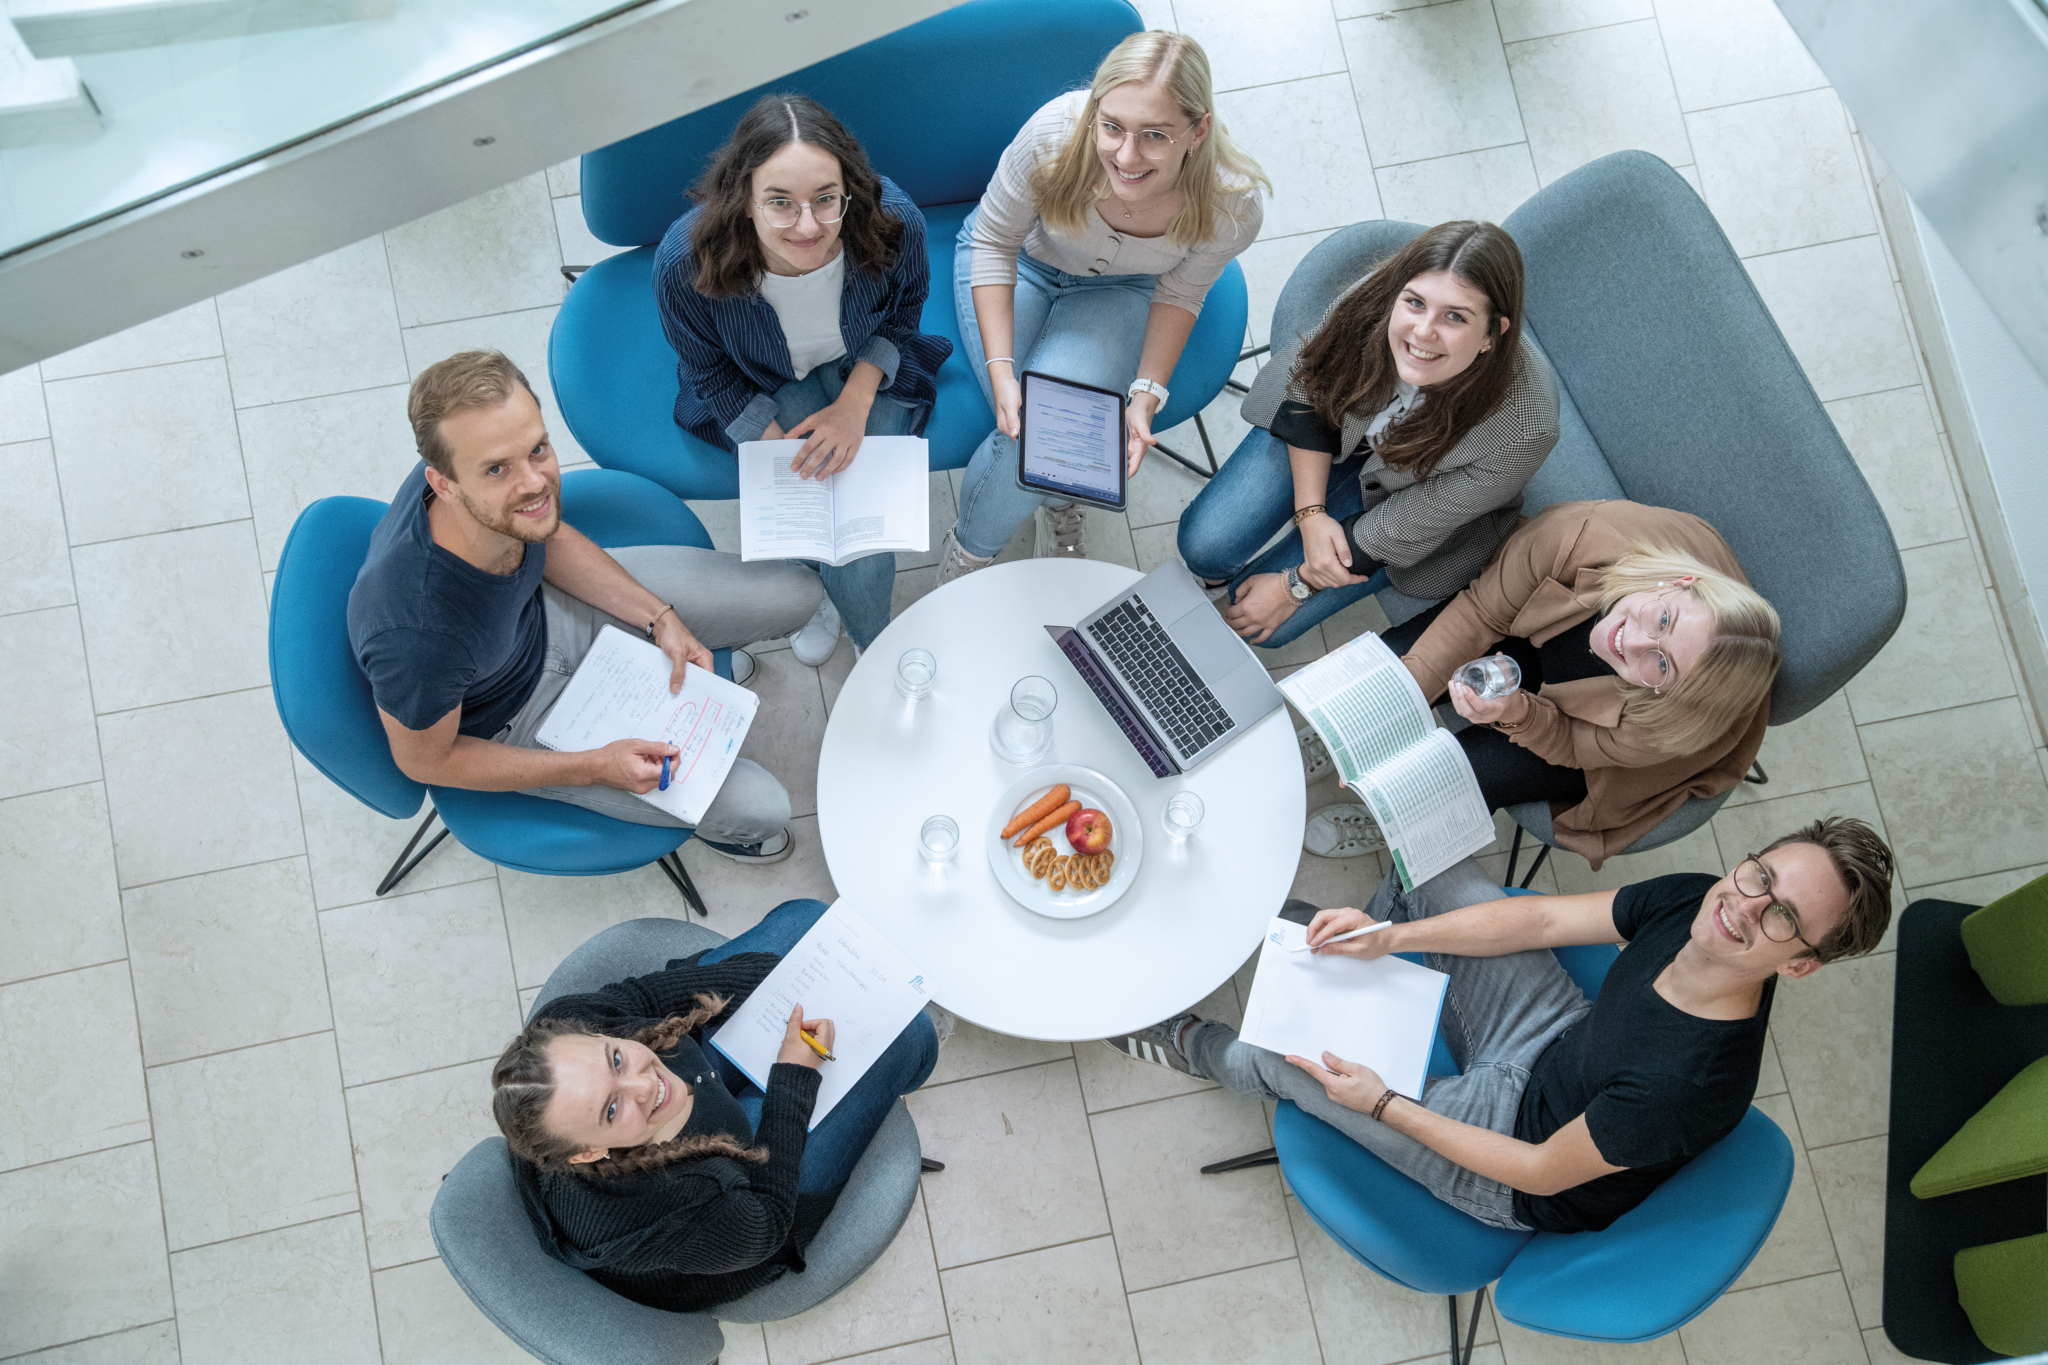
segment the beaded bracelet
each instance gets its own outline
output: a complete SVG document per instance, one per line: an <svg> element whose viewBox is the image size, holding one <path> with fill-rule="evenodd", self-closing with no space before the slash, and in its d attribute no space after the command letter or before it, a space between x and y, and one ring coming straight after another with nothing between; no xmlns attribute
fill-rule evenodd
<svg viewBox="0 0 2048 1365"><path fill-rule="evenodd" d="M1326 508L1324 504L1317 504L1297 510L1293 515L1293 520L1297 527L1313 516L1325 514Z"/></svg>
<svg viewBox="0 0 2048 1365"><path fill-rule="evenodd" d="M1389 1102L1398 1095L1396 1090L1389 1088L1382 1095L1371 1112L1372 1119L1376 1121L1382 1121L1382 1115Z"/></svg>

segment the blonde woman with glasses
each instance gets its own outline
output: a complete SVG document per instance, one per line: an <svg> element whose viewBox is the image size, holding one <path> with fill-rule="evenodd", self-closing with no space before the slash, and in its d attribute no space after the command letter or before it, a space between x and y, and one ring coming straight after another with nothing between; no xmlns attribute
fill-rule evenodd
<svg viewBox="0 0 2048 1365"><path fill-rule="evenodd" d="M1060 96L1036 112L1006 150L977 208L963 223L956 252L955 295L964 347L996 416L996 427L977 449L964 476L958 522L945 540L939 584L987 565L1040 504L1048 506L1038 550L1040 556L1083 557L1083 511L1016 486L1021 374L1027 369L1129 394L1126 459L1133 475L1154 438L1150 427L1208 291L1234 257L1254 240L1261 224L1263 171L1233 143L1214 113L1208 62L1200 44L1183 35L1151 30L1129 36L1104 58L1089 89Z"/></svg>
<svg viewBox="0 0 2048 1365"><path fill-rule="evenodd" d="M1690 514L1618 500L1553 504L1515 532L1474 582L1449 602L1385 634L1432 703L1445 698L1473 725L1458 736L1491 809L1547 800L1557 845L1580 852L1596 869L1694 797L1712 797L1735 787L1758 755L1768 717L1770 687L1780 664L1778 615L1748 584L1732 551L1710 524ZM1523 688L1502 697L1483 697L1452 676L1463 664L1496 651L1514 658L1522 670ZM1342 823L1326 810L1311 816L1308 847L1316 852L1318 821Z"/></svg>

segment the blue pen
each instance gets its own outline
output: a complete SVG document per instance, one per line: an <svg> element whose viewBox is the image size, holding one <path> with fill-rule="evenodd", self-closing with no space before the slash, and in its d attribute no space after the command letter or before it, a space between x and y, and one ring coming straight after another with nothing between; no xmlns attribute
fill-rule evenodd
<svg viewBox="0 0 2048 1365"><path fill-rule="evenodd" d="M658 790L666 791L670 784L670 766L671 760L670 756L663 755Z"/></svg>

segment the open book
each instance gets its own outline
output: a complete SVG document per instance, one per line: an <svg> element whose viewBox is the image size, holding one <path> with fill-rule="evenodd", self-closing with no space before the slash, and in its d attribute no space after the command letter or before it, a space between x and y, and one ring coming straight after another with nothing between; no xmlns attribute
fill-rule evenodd
<svg viewBox="0 0 2048 1365"><path fill-rule="evenodd" d="M677 746L682 753L672 761L668 788L638 793L639 798L691 825L697 824L725 781L760 703L754 693L695 665L688 665L680 694L669 692L673 664L658 646L607 624L536 731L537 744L561 752L585 752L624 738L652 740Z"/></svg>
<svg viewBox="0 0 2048 1365"><path fill-rule="evenodd" d="M928 443L921 437L866 436L852 465L823 480L801 478L789 468L803 442L795 439L742 443L738 448L742 560L807 559L838 566L866 555L887 551L923 552L929 549L929 488Z"/></svg>
<svg viewBox="0 0 2048 1365"><path fill-rule="evenodd" d="M1409 890L1493 842L1493 823L1463 750L1449 732L1439 728L1412 675L1376 634L1369 632L1277 684L1309 722L1330 751L1343 784L1360 795L1385 836L1405 888Z"/></svg>

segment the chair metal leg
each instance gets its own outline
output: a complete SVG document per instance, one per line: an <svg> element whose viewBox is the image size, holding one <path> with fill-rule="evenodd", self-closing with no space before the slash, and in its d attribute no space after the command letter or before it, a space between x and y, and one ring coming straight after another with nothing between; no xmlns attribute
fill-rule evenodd
<svg viewBox="0 0 2048 1365"><path fill-rule="evenodd" d="M1200 1168L1202 1174L1215 1174L1262 1166L1279 1164L1276 1148L1269 1148L1206 1165Z"/></svg>
<svg viewBox="0 0 2048 1365"><path fill-rule="evenodd" d="M1471 1315L1461 1347L1459 1336L1459 1309L1456 1295L1448 1295L1448 1305L1450 1329L1450 1365L1468 1365L1472 1357L1478 1325L1482 1314L1487 1292L1483 1285L1477 1292Z"/></svg>
<svg viewBox="0 0 2048 1365"><path fill-rule="evenodd" d="M1745 776L1744 781L1756 785L1766 785L1769 780L1767 773L1760 761L1753 761L1751 771Z"/></svg>
<svg viewBox="0 0 2048 1365"><path fill-rule="evenodd" d="M708 910L677 850L662 856L657 862L690 907L699 917L708 918Z"/></svg>
<svg viewBox="0 0 2048 1365"><path fill-rule="evenodd" d="M414 848L438 818L438 811L430 806L427 814L376 888L375 895L381 897L393 889L437 847L450 834L446 826L414 857Z"/></svg>
<svg viewBox="0 0 2048 1365"><path fill-rule="evenodd" d="M1154 449L1205 480L1211 478L1218 472L1219 466L1202 415L1198 412L1193 420L1203 445L1207 466L1206 470L1162 444L1156 445Z"/></svg>
<svg viewBox="0 0 2048 1365"><path fill-rule="evenodd" d="M1510 856L1503 884L1513 886L1524 832L1522 828L1517 824L1511 841Z"/></svg>
<svg viewBox="0 0 2048 1365"><path fill-rule="evenodd" d="M1541 845L1527 873L1519 884L1520 889L1529 889L1535 875L1547 859L1551 851L1549 845Z"/></svg>
<svg viewBox="0 0 2048 1365"><path fill-rule="evenodd" d="M921 1171L925 1173L940 1172L946 1169L944 1163L927 1157L921 1157Z"/></svg>

